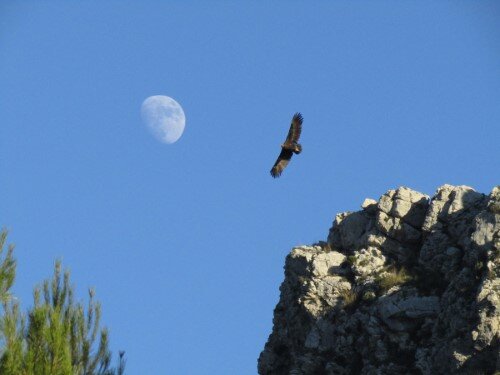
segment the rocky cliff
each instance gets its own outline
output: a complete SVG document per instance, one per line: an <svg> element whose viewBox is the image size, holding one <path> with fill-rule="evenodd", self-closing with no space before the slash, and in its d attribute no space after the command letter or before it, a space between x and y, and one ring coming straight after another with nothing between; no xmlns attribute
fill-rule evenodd
<svg viewBox="0 0 500 375"><path fill-rule="evenodd" d="M500 369L500 188L496 187L489 196L479 193L468 187L443 185L432 198L404 187L389 191L378 200L365 199L361 211L341 213L336 216L326 242L294 248L286 259L284 280L280 288L280 300L274 311L273 330L258 361L258 374L493 374Z"/></svg>

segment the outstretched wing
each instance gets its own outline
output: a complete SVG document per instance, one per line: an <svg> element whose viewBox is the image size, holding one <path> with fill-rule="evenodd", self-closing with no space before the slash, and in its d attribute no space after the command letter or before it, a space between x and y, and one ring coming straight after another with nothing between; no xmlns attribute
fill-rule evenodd
<svg viewBox="0 0 500 375"><path fill-rule="evenodd" d="M293 154L292 150L282 149L280 154L270 172L273 178L276 178L280 176L282 172L288 164Z"/></svg>
<svg viewBox="0 0 500 375"><path fill-rule="evenodd" d="M299 139L301 134L303 118L301 114L299 113L295 113L293 117L287 137L285 143L289 144L293 143L297 143Z"/></svg>

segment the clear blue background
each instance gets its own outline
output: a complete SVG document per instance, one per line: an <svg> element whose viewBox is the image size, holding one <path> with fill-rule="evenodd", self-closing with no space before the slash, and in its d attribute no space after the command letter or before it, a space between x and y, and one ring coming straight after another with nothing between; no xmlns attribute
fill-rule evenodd
<svg viewBox="0 0 500 375"><path fill-rule="evenodd" d="M271 2L176 1L1 1L0 8L0 225L10 228L10 240L17 244L18 274L15 290L25 308L31 304L31 288L51 274L54 260L59 257L72 272L78 295L85 298L87 287L94 286L103 305L105 323L111 330L112 350L126 349L129 374L256 374L256 360L271 330L273 309L278 300L284 259L292 246L324 240L336 212L356 210L365 197L377 198L388 189L404 185L431 195L443 183L470 185L487 194L500 180L500 3L495 1L291 1ZM187 119L185 134L176 144L164 145L154 139L140 121L140 105L147 96L161 94L171 96L183 106ZM303 153L293 159L281 178L275 181L268 175L287 133L291 115L298 110L304 114Z"/></svg>

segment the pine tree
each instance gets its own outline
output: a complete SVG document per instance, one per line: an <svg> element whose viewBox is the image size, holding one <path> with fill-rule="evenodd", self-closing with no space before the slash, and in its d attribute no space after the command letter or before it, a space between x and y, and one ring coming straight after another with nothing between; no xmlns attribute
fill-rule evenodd
<svg viewBox="0 0 500 375"><path fill-rule="evenodd" d="M13 254L14 246L9 244L7 252L4 256L4 248L7 236L7 231L3 229L0 233L0 301L2 304L7 302L10 298L10 289L14 283L16 263Z"/></svg>
<svg viewBox="0 0 500 375"><path fill-rule="evenodd" d="M22 333L24 324L21 320L18 304L13 301L10 291L15 279L16 263L13 255L14 245L9 245L6 254L4 250L7 234L6 230L0 231L0 300L4 315L0 317L0 347L2 348L0 360L0 374L22 374L23 350L23 340Z"/></svg>
<svg viewBox="0 0 500 375"><path fill-rule="evenodd" d="M95 292L89 289L89 301L86 309L81 303L74 301L74 290L70 283L69 271L62 272L61 261L56 262L52 279L45 282L34 290L34 304L25 316L21 314L18 303L11 298L9 290L15 279L15 261L13 257L13 247L9 246L7 254L1 258L7 234L3 230L0 235L0 296L3 308L3 314L0 318L0 329L2 348L0 354L0 374L11 375L123 375L125 365L124 352L119 353L118 367L111 367L111 354L109 350L108 332L106 328L100 328L101 308L100 303L95 301Z"/></svg>

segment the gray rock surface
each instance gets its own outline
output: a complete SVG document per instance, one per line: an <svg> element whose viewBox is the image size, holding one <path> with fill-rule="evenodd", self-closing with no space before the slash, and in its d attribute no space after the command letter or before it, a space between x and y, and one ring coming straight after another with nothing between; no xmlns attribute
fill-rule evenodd
<svg viewBox="0 0 500 375"><path fill-rule="evenodd" d="M500 368L500 187L495 187L489 196L476 192L471 187L443 185L432 198L404 187L389 191L378 200L365 199L361 211L337 214L326 243L321 241L322 246L304 246L293 249L286 259L284 280L280 288L281 296L274 312L273 330L258 361L258 374L495 374Z"/></svg>

